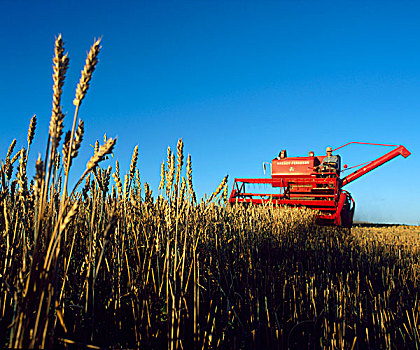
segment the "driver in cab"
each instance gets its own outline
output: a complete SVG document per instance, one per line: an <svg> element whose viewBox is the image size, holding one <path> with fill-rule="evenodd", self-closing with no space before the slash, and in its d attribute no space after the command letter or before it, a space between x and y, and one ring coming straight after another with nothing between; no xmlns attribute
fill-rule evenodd
<svg viewBox="0 0 420 350"><path fill-rule="evenodd" d="M337 172L338 174L340 167L340 157L337 155L332 155L332 148L327 146L326 150L326 154L327 154L322 161L319 167L321 172Z"/></svg>

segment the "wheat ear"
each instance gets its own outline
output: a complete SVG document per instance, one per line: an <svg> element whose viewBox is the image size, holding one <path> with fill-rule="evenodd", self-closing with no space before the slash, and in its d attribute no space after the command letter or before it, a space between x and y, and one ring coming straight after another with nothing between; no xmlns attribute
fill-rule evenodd
<svg viewBox="0 0 420 350"><path fill-rule="evenodd" d="M55 45L55 54L53 60L53 98L51 120L50 118L49 135L45 156L44 170L43 177L44 177L41 192L42 200L41 198L39 212L41 213L37 223L37 230L38 230L44 211L43 209L47 198L47 193L52 170L56 157L57 152L56 150L60 141L62 133L64 114L62 113L61 102L62 89L69 63L69 59L66 53L64 56L64 44L60 33L60 35L56 38Z"/></svg>
<svg viewBox="0 0 420 350"><path fill-rule="evenodd" d="M67 170L71 167L73 158L77 157L80 146L83 139L84 131L84 122L81 120L79 120L79 124L76 132L75 137L72 143L70 142L71 133L70 131L66 132L65 141L63 145L63 158L65 174L67 175ZM72 147L71 153L69 148L71 143ZM69 164L66 163L69 162Z"/></svg>
<svg viewBox="0 0 420 350"><path fill-rule="evenodd" d="M61 34L57 37L55 44L55 55L53 59L53 102L49 133L53 144L53 148L57 147L61 138L62 132L64 115L62 112L61 101L62 89L64 82L69 63L69 59L66 53L64 56L64 44L62 39Z"/></svg>
<svg viewBox="0 0 420 350"><path fill-rule="evenodd" d="M29 152L30 145L32 144L34 137L36 128L37 120L36 115L34 115L31 119L28 131L28 135L27 138L28 144L26 157L26 161L27 161Z"/></svg>
<svg viewBox="0 0 420 350"><path fill-rule="evenodd" d="M165 162L163 161L161 165L160 182L158 190L160 191L163 190L163 189L165 185Z"/></svg>
<svg viewBox="0 0 420 350"><path fill-rule="evenodd" d="M140 176L139 169L136 169L136 174L135 176L137 188L137 197L138 201L141 201L141 187Z"/></svg>
<svg viewBox="0 0 420 350"><path fill-rule="evenodd" d="M123 190L122 186L121 177L120 179L119 163L117 159L116 164L115 171L112 175L116 184L117 190L119 195L121 195Z"/></svg>
<svg viewBox="0 0 420 350"><path fill-rule="evenodd" d="M168 145L167 152L167 172L165 172L166 186L166 197L170 196L169 195L172 184L172 181L170 177L171 167L172 152L170 147Z"/></svg>
<svg viewBox="0 0 420 350"><path fill-rule="evenodd" d="M41 158L41 154L39 154L35 166L36 169L34 185L33 190L36 199L38 199L40 195L41 191L42 182L43 168L43 163Z"/></svg>
<svg viewBox="0 0 420 350"><path fill-rule="evenodd" d="M26 164L26 151L23 147L20 153L19 164L17 176L19 186L20 184L20 189L19 193L24 194L28 193L27 192L27 183Z"/></svg>
<svg viewBox="0 0 420 350"><path fill-rule="evenodd" d="M81 103L86 94L89 87L89 84L98 61L97 59L100 49L100 39L98 39L92 46L87 56L85 65L82 71L80 80L77 86L76 92L76 96L73 102L76 107L74 116L70 141L69 149L73 149L72 147L73 141L73 137L75 130L78 113ZM71 153L69 152L68 156L65 180L63 192L61 202L61 210L63 210L64 200L67 195L68 174L69 170L70 160Z"/></svg>
<svg viewBox="0 0 420 350"><path fill-rule="evenodd" d="M13 140L10 145L7 153L4 165L4 173L5 173L8 180L9 182L12 175L13 170L13 166L10 160L10 157L13 151L16 144L16 139L13 139Z"/></svg>
<svg viewBox="0 0 420 350"><path fill-rule="evenodd" d="M179 184L183 162L184 157L183 156L183 142L182 138L178 141L177 146L177 167L175 184L175 188L177 193L178 193Z"/></svg>
<svg viewBox="0 0 420 350"><path fill-rule="evenodd" d="M91 158L87 164L87 169L85 170L89 171L92 169L102 161L103 161L108 154L112 153L112 151L114 147L117 140L115 137L115 139L109 138L105 144L101 146L100 147L97 153L93 156Z"/></svg>
<svg viewBox="0 0 420 350"><path fill-rule="evenodd" d="M138 144L134 149L131 161L129 173L129 178L131 182L134 177L135 173L135 171L136 167L138 158Z"/></svg>
<svg viewBox="0 0 420 350"><path fill-rule="evenodd" d="M6 158L10 158L11 155L13 151L16 144L16 139L13 139L13 140L10 145L7 153Z"/></svg>
<svg viewBox="0 0 420 350"><path fill-rule="evenodd" d="M109 138L104 145L99 148L98 152L94 154L88 162L86 168L84 172L74 187L71 193L73 193L80 184L91 170L95 168L98 164L104 160L105 160L107 155L112 153L114 147L117 140L115 137L115 139Z"/></svg>
<svg viewBox="0 0 420 350"><path fill-rule="evenodd" d="M192 177L192 165L191 156L189 153L187 160L187 178L188 190L190 193L193 203L196 203L196 196L193 188Z"/></svg>
<svg viewBox="0 0 420 350"><path fill-rule="evenodd" d="M82 101L87 93L92 75L95 69L97 62L98 62L97 57L99 53L100 49L100 43L101 39L98 39L92 46L87 56L84 68L81 72L81 77L79 82L77 86L75 98L73 102L76 107L80 106Z"/></svg>
<svg viewBox="0 0 420 350"><path fill-rule="evenodd" d="M215 192L214 191L208 200L208 202L209 202L219 194L223 189L226 186L228 178L228 175L226 175L219 185Z"/></svg>
<svg viewBox="0 0 420 350"><path fill-rule="evenodd" d="M226 206L228 199L228 184L227 181L224 187L223 194L224 195L222 195L224 203Z"/></svg>

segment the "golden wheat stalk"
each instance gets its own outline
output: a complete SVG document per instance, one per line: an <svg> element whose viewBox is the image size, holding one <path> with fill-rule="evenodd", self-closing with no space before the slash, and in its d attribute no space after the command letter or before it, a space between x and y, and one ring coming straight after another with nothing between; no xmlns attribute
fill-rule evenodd
<svg viewBox="0 0 420 350"><path fill-rule="evenodd" d="M80 106L88 90L91 78L96 66L98 61L97 57L101 48L100 43L101 39L97 39L92 46L87 56L84 68L81 72L81 77L79 82L77 86L75 98L73 103L76 107Z"/></svg>
<svg viewBox="0 0 420 350"><path fill-rule="evenodd" d="M152 203L152 190L150 190L149 184L146 182L145 181L144 188L145 192L144 197L145 197L144 199L145 203Z"/></svg>
<svg viewBox="0 0 420 350"><path fill-rule="evenodd" d="M72 147L71 159L73 159L76 157L77 157L81 144L83 140L84 130L84 123L80 118L78 128L76 132L75 138Z"/></svg>
<svg viewBox="0 0 420 350"><path fill-rule="evenodd" d="M208 199L208 203L220 193L227 184L228 176L229 175L226 175L221 182L217 188Z"/></svg>
<svg viewBox="0 0 420 350"><path fill-rule="evenodd" d="M165 174L166 192L166 196L168 196L168 185L169 177L169 169L171 165L171 161L172 153L171 149L168 145L167 152L167 158L166 163L167 171L166 169Z"/></svg>
<svg viewBox="0 0 420 350"><path fill-rule="evenodd" d="M189 153L187 160L187 178L188 190L190 194L193 204L196 203L196 196L193 188L192 175L192 165L191 156Z"/></svg>
<svg viewBox="0 0 420 350"><path fill-rule="evenodd" d="M166 162L162 161L161 168L160 177L160 181L158 189L160 191L162 191L165 186L165 163Z"/></svg>
<svg viewBox="0 0 420 350"><path fill-rule="evenodd" d="M101 178L102 184L102 188L105 195L108 192L109 188L109 183L111 175L112 168L111 166L107 166L109 167L105 170L104 170Z"/></svg>
<svg viewBox="0 0 420 350"><path fill-rule="evenodd" d="M33 191L36 199L39 199L41 192L42 181L43 169L43 163L41 158L41 154L39 154L35 166L36 170L35 174Z"/></svg>
<svg viewBox="0 0 420 350"><path fill-rule="evenodd" d="M169 147L168 148L168 170L166 180L166 196L169 198L171 194L172 186L174 178L175 172L175 157L173 153L171 151Z"/></svg>
<svg viewBox="0 0 420 350"><path fill-rule="evenodd" d="M80 148L84 133L84 123L80 118L77 131L73 142L70 142L71 133L69 130L66 134L65 139L63 146L63 153L64 169L66 176L68 170L72 164L72 160L77 157L79 148ZM69 149L70 143L72 148L71 153Z"/></svg>
<svg viewBox="0 0 420 350"><path fill-rule="evenodd" d="M66 229L74 217L77 213L79 208L79 202L77 199L73 204L73 205L63 220L60 225L59 231L62 232Z"/></svg>
<svg viewBox="0 0 420 350"><path fill-rule="evenodd" d="M87 169L85 170L89 171L99 164L100 162L104 160L107 155L112 153L114 147L117 140L116 138L112 139L113 138L109 138L105 144L101 146L100 147L97 153L93 156L91 158L87 164Z"/></svg>
<svg viewBox="0 0 420 350"><path fill-rule="evenodd" d="M66 174L67 172L67 167L68 169L67 163L69 158L70 148L69 150L70 144L71 131L70 130L66 133L63 146L63 151L62 149L63 154L64 170ZM70 161L71 163L71 158Z"/></svg>
<svg viewBox="0 0 420 350"><path fill-rule="evenodd" d="M117 159L116 164L115 171L112 175L117 187L118 195L121 196L123 189L121 180L120 176L119 163Z"/></svg>
<svg viewBox="0 0 420 350"><path fill-rule="evenodd" d="M62 113L61 102L62 88L64 83L65 75L67 71L69 63L69 59L67 55L64 55L64 45L60 34L56 39L55 44L55 55L53 59L53 100L52 113L50 121L49 134L45 156L44 171L43 178L44 176L41 192L42 199L40 202L39 209L40 215L35 229L38 231L44 211L45 204L47 200L47 194L52 170L55 166L57 150L62 134L64 114Z"/></svg>
<svg viewBox="0 0 420 350"><path fill-rule="evenodd" d="M34 137L36 128L37 120L36 115L34 115L31 119L28 131L27 139L28 143L26 158L26 162L28 158L30 145L32 144Z"/></svg>
<svg viewBox="0 0 420 350"><path fill-rule="evenodd" d="M53 102L49 133L54 148L58 147L59 142L61 138L62 132L64 115L62 112L61 101L62 89L64 82L69 63L69 59L66 53L64 56L64 44L62 39L61 34L57 38L55 44L55 55L53 59L53 82L54 80L53 89Z"/></svg>
<svg viewBox="0 0 420 350"><path fill-rule="evenodd" d="M55 155L55 162L54 160L55 167L55 171L58 171L59 167L60 169L61 158L60 154L57 152Z"/></svg>
<svg viewBox="0 0 420 350"><path fill-rule="evenodd" d="M28 189L27 190L27 185L26 164L26 151L23 147L20 153L19 164L17 176L18 183L20 187L19 193L23 194L23 195L27 193Z"/></svg>
<svg viewBox="0 0 420 350"><path fill-rule="evenodd" d="M16 139L13 139L13 140L10 145L7 153L4 165L4 172L8 181L10 181L12 175L13 169L13 164L15 160L12 162L10 161L10 157L13 151L16 144ZM20 150L15 156L15 157L19 155L20 154Z"/></svg>
<svg viewBox="0 0 420 350"><path fill-rule="evenodd" d="M137 200L140 201L141 201L141 186L139 170L140 169L136 169L136 175L135 175L137 190Z"/></svg>
<svg viewBox="0 0 420 350"><path fill-rule="evenodd" d="M183 164L183 142L182 138L178 141L177 146L177 168L176 173L175 188L176 192L178 192L181 173L182 168Z"/></svg>
<svg viewBox="0 0 420 350"><path fill-rule="evenodd" d="M89 84L96 66L97 62L97 57L99 53L100 49L100 38L93 44L87 56L86 61L84 68L81 73L81 77L76 90L76 96L73 102L76 108L73 120L69 149L73 149L73 136L75 132L76 122L78 115L78 113L81 103L85 96L89 87ZM63 210L64 199L67 195L67 188L71 154L69 151L66 167L64 186L61 203L61 210Z"/></svg>
<svg viewBox="0 0 420 350"><path fill-rule="evenodd" d="M100 145L99 142L99 140L96 140L94 148L94 154L98 153ZM106 141L107 140L103 141L106 142Z"/></svg>
<svg viewBox="0 0 420 350"><path fill-rule="evenodd" d="M184 201L184 197L187 189L187 185L186 182L185 177L182 177L181 183L180 192L179 198L181 203Z"/></svg>
<svg viewBox="0 0 420 350"><path fill-rule="evenodd" d="M134 149L130 165L129 175L129 179L131 182L134 177L137 163L138 157L138 145L136 145Z"/></svg>
<svg viewBox="0 0 420 350"><path fill-rule="evenodd" d="M115 137L115 139L109 138L104 145L103 145L99 148L98 152L94 154L88 162L86 168L84 172L74 187L71 193L73 193L83 180L88 174L91 171L101 162L106 159L107 155L112 153L114 147L117 140ZM64 204L63 197L62 198L62 205L65 205Z"/></svg>
<svg viewBox="0 0 420 350"><path fill-rule="evenodd" d="M85 181L85 185L83 189L82 188L82 192L83 198L86 200L87 199L90 186L90 180L91 174L90 174L86 177Z"/></svg>
<svg viewBox="0 0 420 350"><path fill-rule="evenodd" d="M128 198L129 188L129 176L127 173L124 177L123 194L123 199L124 203Z"/></svg>
<svg viewBox="0 0 420 350"><path fill-rule="evenodd" d="M228 201L228 184L227 181L224 187L223 194L224 195L222 195L225 206L226 205Z"/></svg>
<svg viewBox="0 0 420 350"><path fill-rule="evenodd" d="M13 139L9 147L6 157L7 158L5 159L10 158L11 155L13 151L16 144L16 139Z"/></svg>
<svg viewBox="0 0 420 350"><path fill-rule="evenodd" d="M25 149L23 148L19 151L18 151L12 159L10 163L13 164L18 160L21 155L21 153L23 153Z"/></svg>

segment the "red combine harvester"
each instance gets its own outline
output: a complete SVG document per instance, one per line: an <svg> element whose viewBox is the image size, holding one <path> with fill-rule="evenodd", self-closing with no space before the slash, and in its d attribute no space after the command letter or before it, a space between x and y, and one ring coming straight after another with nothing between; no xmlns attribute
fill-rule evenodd
<svg viewBox="0 0 420 350"><path fill-rule="evenodd" d="M326 156L314 156L312 151L308 157L287 157L285 149L271 163L271 178L238 178L234 180L233 188L229 200L230 204L241 203L249 203L258 204L271 203L279 205L311 208L319 212L317 219L320 224L352 227L355 203L349 192L343 189L343 187L360 177L398 156L408 157L411 153L402 145L390 145L356 142L351 142L333 150L328 146ZM393 150L372 161L348 168L345 164L342 170L340 156L332 155L332 151L336 151L350 144L359 144L396 147ZM270 186L273 193L257 193L247 192L246 185L264 184ZM342 172L357 167L361 168L341 179Z"/></svg>

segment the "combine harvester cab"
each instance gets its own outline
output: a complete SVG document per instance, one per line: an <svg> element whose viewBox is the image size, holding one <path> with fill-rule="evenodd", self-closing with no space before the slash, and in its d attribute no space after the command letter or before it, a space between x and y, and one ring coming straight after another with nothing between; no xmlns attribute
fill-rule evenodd
<svg viewBox="0 0 420 350"><path fill-rule="evenodd" d="M317 220L320 224L352 227L355 203L349 192L343 189L344 186L401 154L405 158L411 154L404 146L377 144L357 142L351 142L333 150L328 147L326 156L316 156L311 154L307 157L287 157L284 150L280 155L271 161L271 178L235 178L232 191L229 200L230 204L241 203L250 203L258 205L271 203L276 206L290 206L310 208L318 211ZM354 143L369 145L390 146L396 148L375 160L352 167L353 168L361 167L346 177L342 178L341 159L339 155L331 155L335 151ZM254 184L267 185L271 187L270 193L256 193L247 191L248 186ZM348 167L344 165L344 170Z"/></svg>

